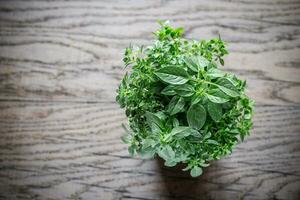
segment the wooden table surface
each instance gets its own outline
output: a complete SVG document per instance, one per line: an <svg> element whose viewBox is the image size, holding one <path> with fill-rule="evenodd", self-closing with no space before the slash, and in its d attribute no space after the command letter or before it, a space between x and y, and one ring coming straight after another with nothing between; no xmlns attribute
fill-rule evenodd
<svg viewBox="0 0 300 200"><path fill-rule="evenodd" d="M229 199L300 199L300 0L242 0L210 1L204 0L176 1L163 0L85 1L0 1L0 200L15 199L144 199ZM158 28L157 19L169 19L175 25L185 26L185 37L197 39L207 39L221 34L231 53L225 60L227 70L237 74L248 81L248 94L256 100L254 124L251 134L244 143L238 145L231 155L212 163L199 178L191 178L185 173L172 168L164 168L158 160L143 160L137 157L132 158L128 156L126 145L122 144L119 139L123 132L120 123L126 123L126 118L124 113L115 102L115 90L124 72L121 60L124 48L130 44L149 44L153 38L151 32Z"/></svg>

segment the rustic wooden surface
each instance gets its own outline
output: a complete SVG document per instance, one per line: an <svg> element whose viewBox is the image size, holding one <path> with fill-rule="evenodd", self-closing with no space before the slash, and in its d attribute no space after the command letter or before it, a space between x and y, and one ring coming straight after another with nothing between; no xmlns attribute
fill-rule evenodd
<svg viewBox="0 0 300 200"><path fill-rule="evenodd" d="M140 0L108 1L0 1L0 199L132 199L300 199L300 0L252 0L212 1L202 0L180 1L158 0L150 1ZM125 145L121 143L119 138L122 133L121 123L127 123L124 113L114 101L117 84L124 73L121 60L123 49L131 43L138 44L149 44L152 38L151 32L157 28L156 19L170 19L174 25L180 25L186 28L186 37L198 39L216 37L219 33L229 44L230 55L226 57L226 70L235 72L248 81L248 94L256 100L254 126L250 136L243 144L239 144L231 155L213 163L204 170L204 175L196 179L189 178L186 173L162 167L160 161L129 157Z"/></svg>

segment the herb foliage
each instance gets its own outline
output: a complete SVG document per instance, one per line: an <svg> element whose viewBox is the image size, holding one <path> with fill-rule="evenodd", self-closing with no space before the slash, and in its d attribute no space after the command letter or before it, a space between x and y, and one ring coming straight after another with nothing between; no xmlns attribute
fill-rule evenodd
<svg viewBox="0 0 300 200"><path fill-rule="evenodd" d="M126 73L118 87L116 100L125 111L129 121L130 129L121 139L129 145L128 149L131 155L138 154L144 157L153 157L157 155L164 159L166 166L175 166L178 162L186 163L187 167L183 170L190 170L191 176L195 177L202 174L202 168L209 166L209 161L217 159L231 152L239 137L243 141L252 125L252 113L253 101L244 94L246 82L238 78L233 74L218 69L218 63L224 65L223 55L228 54L224 43L220 38L208 40L195 41L182 38L183 28L172 28L168 23L160 22L161 28L155 32L156 39L152 45L146 47L129 47L125 49L124 64L131 67L130 73Z"/></svg>

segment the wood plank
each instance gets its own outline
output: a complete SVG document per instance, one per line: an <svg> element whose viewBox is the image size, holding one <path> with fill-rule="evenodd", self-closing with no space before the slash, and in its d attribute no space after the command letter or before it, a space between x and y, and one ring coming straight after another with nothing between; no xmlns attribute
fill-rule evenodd
<svg viewBox="0 0 300 200"><path fill-rule="evenodd" d="M72 198L93 199L97 198L106 199L128 198L135 199L155 199L168 198L197 199L201 197L205 198L219 199L221 195L228 199L244 198L249 199L283 198L295 199L299 198L300 170L300 143L299 132L300 106L257 106L255 110L254 128L244 143L238 145L231 155L213 163L204 171L204 175L197 179L190 178L186 172L182 172L177 168L164 168L160 160L143 160L138 157L129 157L125 145L120 142L120 137L123 133L120 124L127 122L123 111L115 103L56 103L34 102L1 102L0 128L0 189L2 196L7 197L16 194L25 199L35 198L40 199L61 199Z"/></svg>

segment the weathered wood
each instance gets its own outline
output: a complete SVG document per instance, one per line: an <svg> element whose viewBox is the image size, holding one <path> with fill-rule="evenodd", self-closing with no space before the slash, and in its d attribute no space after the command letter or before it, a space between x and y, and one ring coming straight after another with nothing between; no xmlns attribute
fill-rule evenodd
<svg viewBox="0 0 300 200"><path fill-rule="evenodd" d="M107 1L31 1L0 1L0 199L257 199L300 199L300 26L300 2L296 0L280 1L262 0L206 1L202 0L176 1L155 0ZM114 101L116 88L124 72L121 59L124 48L130 44L150 44L152 37L151 32L157 28L156 19L169 19L176 25L185 26L185 37L197 39L215 37L220 34L227 43L231 54L225 58L225 69L233 72L247 80L249 95L256 100L254 126L251 134L244 143L238 145L231 155L212 163L200 178L194 179L175 168L164 168L160 160L143 160L137 157L129 157L125 145L120 142L122 132L121 123L126 123L126 118L123 112Z"/></svg>

